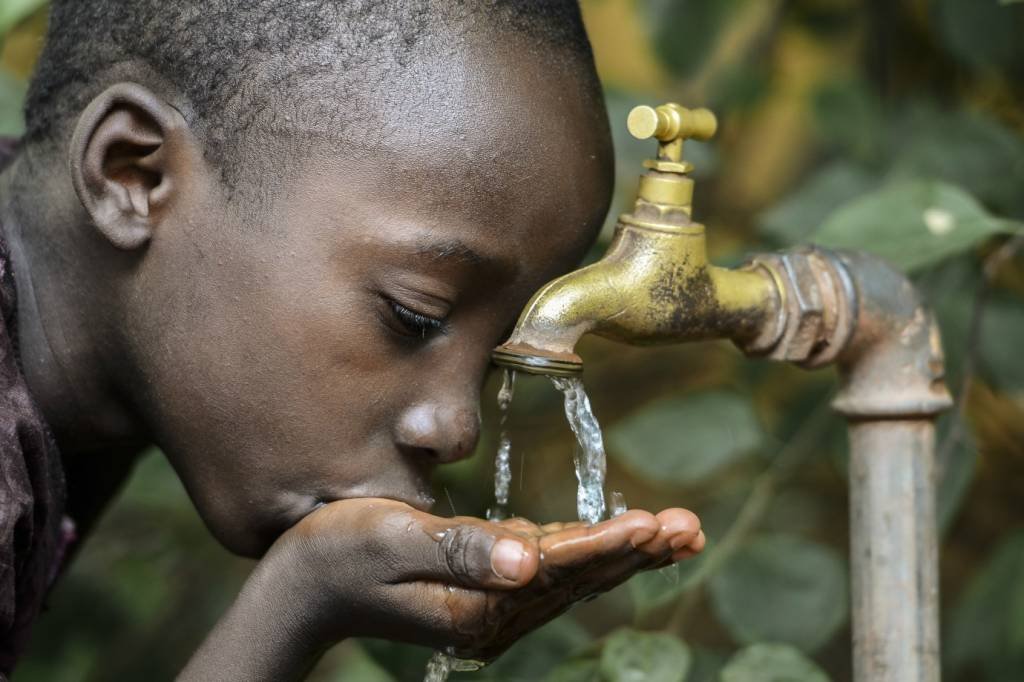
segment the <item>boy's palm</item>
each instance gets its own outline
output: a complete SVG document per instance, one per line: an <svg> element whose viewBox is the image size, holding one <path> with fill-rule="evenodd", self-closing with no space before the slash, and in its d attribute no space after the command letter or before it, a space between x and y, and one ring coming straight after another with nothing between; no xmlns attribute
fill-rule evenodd
<svg viewBox="0 0 1024 682"><path fill-rule="evenodd" d="M685 509L669 509L654 515L637 509L592 526L578 523L537 525L520 517L496 523L469 517L442 518L418 511L401 502L366 497L330 503L309 515L281 538L272 553L286 547L295 570L293 584L304 594L326 639L360 636L383 637L454 650L461 657L488 660L498 655L521 636L558 615L575 602L615 587L638 571L688 557L703 549L704 537L696 517Z"/></svg>

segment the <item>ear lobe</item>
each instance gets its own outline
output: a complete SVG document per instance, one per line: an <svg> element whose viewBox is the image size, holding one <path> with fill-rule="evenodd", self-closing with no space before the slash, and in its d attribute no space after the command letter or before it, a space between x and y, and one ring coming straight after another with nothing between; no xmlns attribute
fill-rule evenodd
<svg viewBox="0 0 1024 682"><path fill-rule="evenodd" d="M151 238L163 208L171 196L175 179L167 147L181 138L173 133L186 127L178 111L147 89L137 84L120 83L110 87L91 101L79 118L72 137L69 152L69 165L73 184L80 200L98 232L116 248L130 251L145 246Z"/></svg>

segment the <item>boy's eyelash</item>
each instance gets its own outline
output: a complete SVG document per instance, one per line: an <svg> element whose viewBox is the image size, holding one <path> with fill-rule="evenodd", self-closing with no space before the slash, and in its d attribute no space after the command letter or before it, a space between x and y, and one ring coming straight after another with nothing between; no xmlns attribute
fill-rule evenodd
<svg viewBox="0 0 1024 682"><path fill-rule="evenodd" d="M418 313L389 298L388 304L397 319L405 329L409 330L409 335L424 338L430 333L434 332L443 334L447 332L448 326L445 321Z"/></svg>

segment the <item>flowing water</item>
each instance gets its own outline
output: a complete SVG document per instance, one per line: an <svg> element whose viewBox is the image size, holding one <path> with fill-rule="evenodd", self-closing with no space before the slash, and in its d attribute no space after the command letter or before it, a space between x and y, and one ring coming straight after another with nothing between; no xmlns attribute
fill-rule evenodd
<svg viewBox="0 0 1024 682"><path fill-rule="evenodd" d="M612 491L610 498L611 500L609 512L610 516L614 518L626 512L628 508L626 504L624 495L619 491Z"/></svg>
<svg viewBox="0 0 1024 682"><path fill-rule="evenodd" d="M506 519L508 512L509 491L512 477L510 460L511 450L511 441L506 425L508 419L509 409L513 396L516 376L515 371L506 369L503 375L503 382L498 394L498 404L500 412L500 431L499 446L495 461L495 506L488 510L487 519L497 521Z"/></svg>
<svg viewBox="0 0 1024 682"><path fill-rule="evenodd" d="M592 524L603 520L606 510L604 492L606 461L602 434L581 381L578 377L567 378L551 377L552 383L564 396L565 415L577 440L574 458L578 486L577 495L577 512L579 520ZM510 455L512 443L505 427L514 390L515 372L506 369L498 396L498 403L501 413L500 423L501 433L495 463L495 507L487 511L488 520L500 520L506 518L511 478ZM437 650L428 662L424 682L446 682L452 671L470 671L480 669L482 663L459 659ZM611 493L611 516L617 516L627 510L624 497L619 491Z"/></svg>
<svg viewBox="0 0 1024 682"><path fill-rule="evenodd" d="M552 376L551 381L564 395L565 413L570 426L577 439L577 446L574 459L578 482L577 501L578 519L593 524L603 519L605 515L604 484L606 468L606 460L601 429L593 413L589 399L583 387L582 380L577 377L564 378Z"/></svg>
<svg viewBox="0 0 1024 682"><path fill-rule="evenodd" d="M446 653L436 650L427 663L424 682L446 682L451 672L469 672L476 671L482 668L484 664L479 661L456 658Z"/></svg>

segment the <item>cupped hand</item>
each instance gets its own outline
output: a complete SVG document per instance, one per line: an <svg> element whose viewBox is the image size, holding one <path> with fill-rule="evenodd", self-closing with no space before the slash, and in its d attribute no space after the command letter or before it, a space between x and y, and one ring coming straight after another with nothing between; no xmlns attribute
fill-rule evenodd
<svg viewBox="0 0 1024 682"><path fill-rule="evenodd" d="M334 641L349 636L381 637L452 650L461 657L492 660L520 637L565 611L573 603L613 588L637 572L690 557L703 549L705 539L696 515L678 507L654 514L636 509L594 525L575 523L538 525L521 518L492 522L470 517L443 518L421 512L401 502L366 497L329 503L310 514L282 537L270 552L285 555L289 568L288 586L298 599L307 600L311 626L323 639Z"/></svg>

